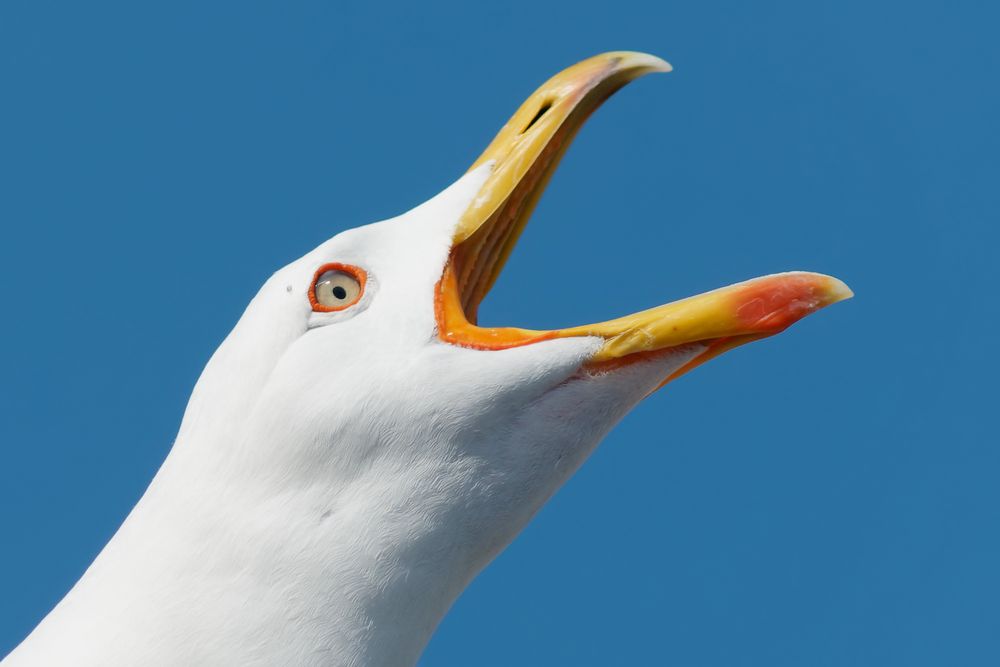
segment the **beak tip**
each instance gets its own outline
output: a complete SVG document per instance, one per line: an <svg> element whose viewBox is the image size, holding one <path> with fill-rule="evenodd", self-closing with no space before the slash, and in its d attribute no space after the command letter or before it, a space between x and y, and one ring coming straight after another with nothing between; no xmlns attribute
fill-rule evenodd
<svg viewBox="0 0 1000 667"><path fill-rule="evenodd" d="M854 291L845 283L839 279L828 275L829 283L827 289L827 305L831 305L854 297Z"/></svg>
<svg viewBox="0 0 1000 667"><path fill-rule="evenodd" d="M637 74L655 72L667 73L673 70L672 65L663 59L648 53L627 51L605 53L605 57L616 60L619 69L626 69L635 71Z"/></svg>

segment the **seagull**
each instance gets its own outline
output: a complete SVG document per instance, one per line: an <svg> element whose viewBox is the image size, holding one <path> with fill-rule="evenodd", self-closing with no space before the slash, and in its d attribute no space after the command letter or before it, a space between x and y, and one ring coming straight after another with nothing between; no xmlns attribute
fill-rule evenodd
<svg viewBox="0 0 1000 667"><path fill-rule="evenodd" d="M3 667L101 667L235 665L390 667L414 665L445 613L470 581L505 548L623 417L643 398L707 360L743 344L776 334L808 314L853 295L842 281L818 273L794 272L762 277L597 324L550 330L478 326L476 310L491 289L553 171L583 122L612 93L645 73L671 71L662 59L636 52L610 52L582 61L551 78L527 99L465 175L441 193L399 217L341 232L270 276L207 364L190 397L175 443L147 490L114 536L62 601L2 663Z"/></svg>

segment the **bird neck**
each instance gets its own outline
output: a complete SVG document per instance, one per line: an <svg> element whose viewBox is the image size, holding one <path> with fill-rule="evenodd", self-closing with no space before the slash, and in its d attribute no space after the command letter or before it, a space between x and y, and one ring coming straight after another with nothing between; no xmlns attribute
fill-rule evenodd
<svg viewBox="0 0 1000 667"><path fill-rule="evenodd" d="M450 445L429 420L411 420L379 433L364 416L364 405L346 406L344 401L324 404L323 410L345 409L330 432L319 434L298 431L311 417L302 415L295 395L286 397L273 377L280 355L266 352L285 349L299 333L255 321L252 307L240 322L261 325L227 340L210 360L191 397L174 447L136 507L73 589L3 663L3 667L62 665L109 667L214 664L350 665L413 665L441 619L466 585L512 537L528 515L511 516L511 529L497 533L497 521L486 520L498 505L479 482L490 476L474 458L455 459ZM380 454L389 443L407 453L385 458ZM419 435L407 429L426 422L428 430ZM265 395L269 377L277 395Z"/></svg>
<svg viewBox="0 0 1000 667"><path fill-rule="evenodd" d="M266 375L272 366L261 362L262 355L241 353L227 343L216 353L194 391L174 447L139 503L73 589L4 662L3 667L69 664L80 666L180 665L184 664L413 665L456 596L495 553L475 553L461 527L468 523L444 496L448 487L442 480L476 477L437 461L411 462L403 469L363 466L347 477L340 476L343 465L315 466L307 455L275 466L272 452L291 452L311 439L294 436L289 425L272 423L252 407L260 402L246 378ZM359 430L322 446L347 451L372 450L371 435Z"/></svg>
<svg viewBox="0 0 1000 667"><path fill-rule="evenodd" d="M396 479L382 470L377 478L360 479L335 492L319 487L261 493L260 485L219 484L220 469L205 469L201 443L179 442L138 505L81 580L3 666L66 664L82 665L275 664L302 665L413 665L445 612L480 566L445 534L450 519L415 508L406 492L425 483L421 475Z"/></svg>

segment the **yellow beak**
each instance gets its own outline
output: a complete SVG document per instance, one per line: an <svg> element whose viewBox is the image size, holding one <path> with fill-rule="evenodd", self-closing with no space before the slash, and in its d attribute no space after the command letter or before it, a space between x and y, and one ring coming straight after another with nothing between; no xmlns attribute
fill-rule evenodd
<svg viewBox="0 0 1000 667"><path fill-rule="evenodd" d="M524 102L472 167L492 162L492 171L455 230L452 252L436 292L436 313L440 338L453 344L480 349L503 349L555 338L586 336L602 337L604 343L591 360L591 364L622 364L680 345L700 343L706 351L664 381L666 382L710 358L742 344L778 333L799 319L823 307L852 296L850 289L838 279L815 273L794 272L760 278L601 323L549 331L479 327L475 325L478 306L493 285L552 173L580 126L603 101L627 83L649 72L670 72L670 65L652 55L630 52L610 52L582 61L551 78Z"/></svg>

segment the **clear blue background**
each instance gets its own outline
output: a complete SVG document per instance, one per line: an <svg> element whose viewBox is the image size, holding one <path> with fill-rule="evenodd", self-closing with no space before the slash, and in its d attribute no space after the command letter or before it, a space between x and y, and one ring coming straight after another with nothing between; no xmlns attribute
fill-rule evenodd
<svg viewBox="0 0 1000 667"><path fill-rule="evenodd" d="M0 290L3 306L0 400L0 655L12 648L71 586L136 501L170 447L190 389L204 363L269 273L341 229L397 214L434 194L462 173L521 100L552 73L584 57L611 49L646 50L673 61L676 72L633 83L593 118L570 151L482 316L487 323L549 327L599 320L760 274L803 267L845 278L859 296L805 321L782 336L738 350L680 380L636 409L577 475L455 605L421 661L426 666L488 665L885 666L1000 665L1000 440L996 433L999 123L997 3L956 1L497 3L174 2L5 0L0 6Z"/></svg>

